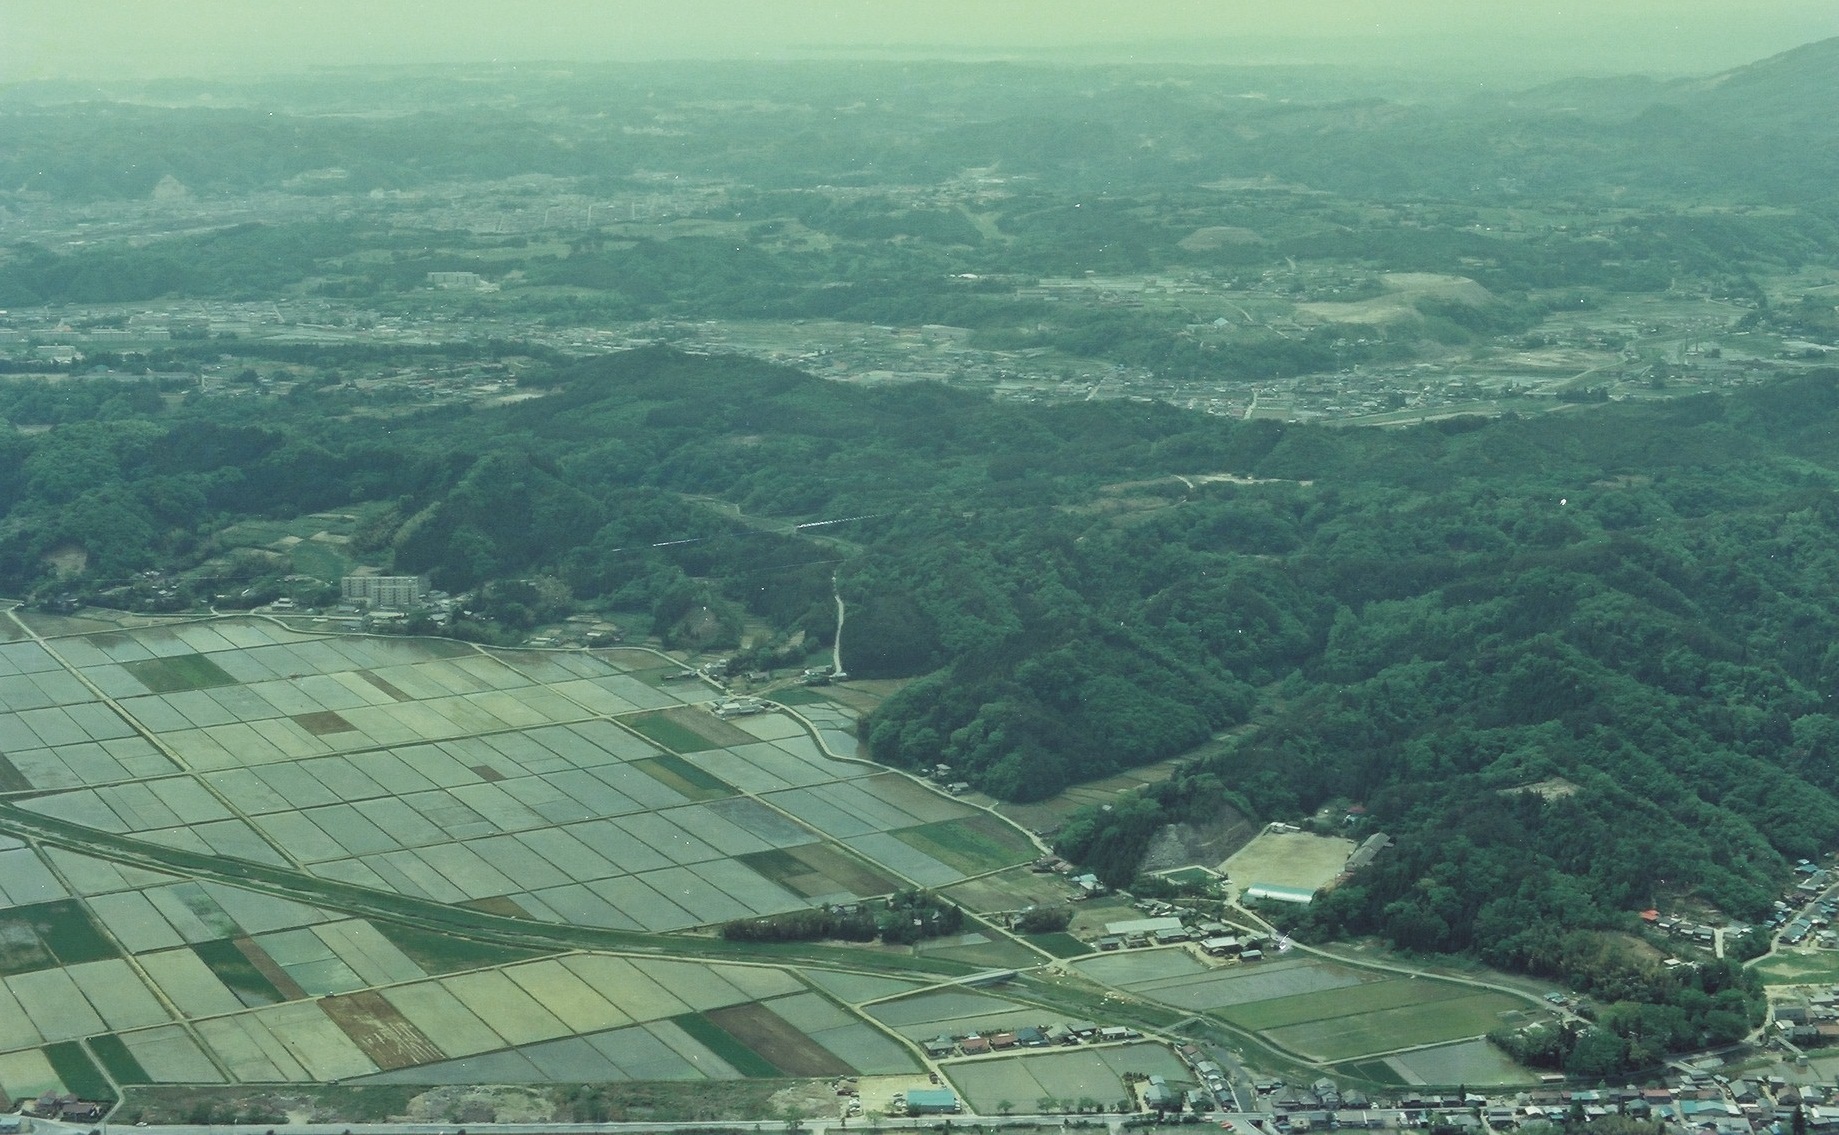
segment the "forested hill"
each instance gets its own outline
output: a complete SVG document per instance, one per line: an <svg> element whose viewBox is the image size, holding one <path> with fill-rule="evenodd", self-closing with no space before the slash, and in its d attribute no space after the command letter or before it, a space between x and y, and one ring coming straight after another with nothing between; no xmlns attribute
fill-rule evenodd
<svg viewBox="0 0 1839 1135"><path fill-rule="evenodd" d="M1336 800L1363 801L1402 845L1386 864L1324 906L1321 916L1432 948L1470 945L1485 902L1531 889L1512 919L1573 899L1606 912L1694 889L1736 915L1758 912L1794 857L1831 848L1839 834L1839 633L1839 373L1816 374L1743 393L1488 422L1465 418L1388 432L1235 422L1138 401L1019 407L928 384L862 389L755 362L653 350L526 368L536 398L501 406L369 416L343 387L301 387L285 398L133 403L131 385L104 378L0 385L0 415L60 423L0 446L0 587L51 594L147 568L192 569L201 595L248 564L222 555L217 533L238 519L380 502L353 546L380 566L431 573L511 634L576 602L645 615L667 643L720 644L746 611L821 643L833 628L832 577L849 606L844 658L855 675L918 677L864 726L875 757L906 766L948 762L989 792L1020 799L1190 749L1242 724L1171 789L1069 827L1064 846L1119 879L1156 825L1233 802L1263 818L1290 817ZM86 553L88 576L55 580L47 556ZM795 532L784 522L841 519L848 522Z"/></svg>

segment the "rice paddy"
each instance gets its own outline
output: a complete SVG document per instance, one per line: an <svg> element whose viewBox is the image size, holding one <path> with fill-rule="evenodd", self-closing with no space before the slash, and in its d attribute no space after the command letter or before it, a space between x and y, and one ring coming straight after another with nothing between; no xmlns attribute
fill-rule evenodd
<svg viewBox="0 0 1839 1135"><path fill-rule="evenodd" d="M660 680L679 667L647 650L492 652L451 641L302 635L258 619L223 618L137 629L0 640L0 793L0 823L72 837L31 845L0 834L0 1078L12 1096L55 1090L110 1095L137 1085L339 1082L405 1085L747 1079L915 1073L917 1043L940 1034L1044 1024L1052 1012L977 989L915 991L929 980L803 967L764 947L738 961L710 959L706 932L717 924L929 886L974 897L977 909L1002 910L1048 885L1020 869L1039 849L1019 828L919 781L855 759L853 715L827 700L722 721L708 711L706 684ZM1082 957L1065 964L1145 998L1249 1028L1300 1054L1335 1061L1477 1035L1511 1010L1505 999L1434 981L1379 980L1353 967L1281 961L1223 971L1179 950ZM859 970L942 975L1037 964L1042 956L974 920L963 935L902 952L860 951ZM1063 1084L1058 1064L1031 1059L1013 1076L1052 1096ZM1046 935L1040 945L1070 959L1084 950L1071 936ZM600 934L586 949L562 928ZM443 907L481 913L456 923ZM174 864L210 864L197 878Z"/></svg>
<svg viewBox="0 0 1839 1135"><path fill-rule="evenodd" d="M677 668L648 651L494 653L447 641L302 635L258 619L225 618L147 628L0 641L0 792L22 793L0 809L69 831L106 833L147 851L146 867L0 837L0 1019L19 1023L0 1037L0 1089L112 1094L129 1085L342 1081L412 1083L691 1079L912 1073L912 1047L795 969L525 948L324 908L231 885L241 863L315 882L544 923L664 936L742 918L953 882L1026 859L1033 847L1021 833L914 780L831 754L851 727L839 710L812 725L776 711L725 722L706 711L707 686L659 680ZM160 870L162 847L206 857L224 873L196 880Z"/></svg>

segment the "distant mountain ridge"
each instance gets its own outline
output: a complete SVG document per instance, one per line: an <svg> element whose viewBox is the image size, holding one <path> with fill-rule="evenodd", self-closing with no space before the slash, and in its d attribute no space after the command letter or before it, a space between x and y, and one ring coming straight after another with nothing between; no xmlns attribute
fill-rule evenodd
<svg viewBox="0 0 1839 1135"><path fill-rule="evenodd" d="M1803 129L1824 134L1839 128L1832 106L1832 93L1839 90L1839 36L1804 45L1733 69L1702 77L1667 80L1638 75L1565 79L1502 96L1491 95L1476 101L1525 109L1575 113L1588 118L1628 118L1658 106L1674 107L1725 124L1750 127Z"/></svg>
<svg viewBox="0 0 1839 1135"><path fill-rule="evenodd" d="M1839 116L1834 113L1834 96L1839 90L1839 36L1815 42L1705 79L1680 83L1678 104L1691 111L1718 119L1726 124L1806 131L1829 138L1839 133Z"/></svg>

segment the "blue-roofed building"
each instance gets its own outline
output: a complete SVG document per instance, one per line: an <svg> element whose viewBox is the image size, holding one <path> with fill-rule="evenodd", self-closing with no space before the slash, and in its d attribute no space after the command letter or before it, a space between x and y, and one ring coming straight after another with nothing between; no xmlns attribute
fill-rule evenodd
<svg viewBox="0 0 1839 1135"><path fill-rule="evenodd" d="M906 1094L907 1113L912 1116L955 1113L961 1110L956 1093L948 1089L910 1089Z"/></svg>

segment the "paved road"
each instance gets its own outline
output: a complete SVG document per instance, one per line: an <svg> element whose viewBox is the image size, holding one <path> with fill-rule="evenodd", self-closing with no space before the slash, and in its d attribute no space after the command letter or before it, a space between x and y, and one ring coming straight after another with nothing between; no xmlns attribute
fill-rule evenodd
<svg viewBox="0 0 1839 1135"><path fill-rule="evenodd" d="M199 1125L68 1124L45 1120L33 1120L33 1131L54 1135L190 1135L264 1135L271 1130L277 1135L461 1135L613 1135L638 1135L649 1132L707 1132L714 1128L748 1132L809 1132L813 1135L872 1130L934 1130L946 1125L957 1127L973 1124L983 1127L1065 1127L1069 1119L1095 1130L1100 1125L1117 1134L1130 1116L1114 1114L1072 1117L1055 1114L994 1116L964 1113L947 1116L869 1120L818 1119L795 1122L767 1121L608 1122L604 1123L355 1124ZM1214 1116L1214 1122L1229 1118L1242 1131L1253 1131L1252 1121L1267 1118L1262 1113L1231 1113Z"/></svg>
<svg viewBox="0 0 1839 1135"><path fill-rule="evenodd" d="M838 675L846 673L841 656L840 650L842 635L845 619L845 604L840 594L835 591L835 578L833 574L833 590L837 611L836 629L833 641L833 656L832 673Z"/></svg>

